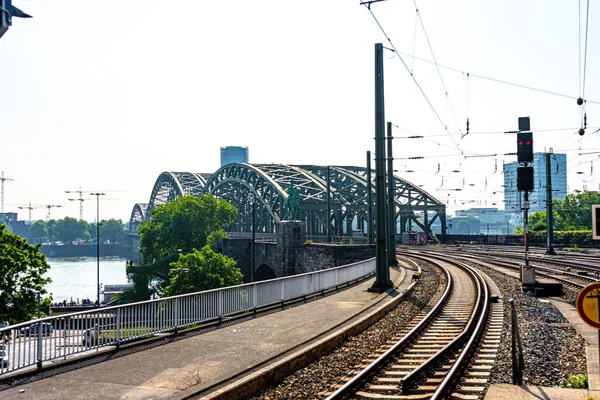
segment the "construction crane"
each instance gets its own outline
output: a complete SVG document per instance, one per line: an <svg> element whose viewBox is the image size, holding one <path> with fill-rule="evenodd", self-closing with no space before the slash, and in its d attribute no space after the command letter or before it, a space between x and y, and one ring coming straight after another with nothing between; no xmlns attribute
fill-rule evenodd
<svg viewBox="0 0 600 400"><path fill-rule="evenodd" d="M70 198L67 200L72 201L79 201L80 203L80 220L83 220L83 203L86 199L83 198L83 194L90 192L88 191L82 191L80 186L79 190L73 191L65 191L65 193L71 194L76 193L80 194L78 198Z"/></svg>
<svg viewBox="0 0 600 400"><path fill-rule="evenodd" d="M61 205L53 205L47 204L49 205L43 205L43 207L47 208L46 222L47 221L49 221L51 216L51 208L60 208L63 206Z"/></svg>
<svg viewBox="0 0 600 400"><path fill-rule="evenodd" d="M88 198L90 197L85 198L83 194L90 195L96 195L96 193L100 191L88 190L81 190L80 186L79 190L69 191L65 191L65 193L73 194L77 193L79 195L78 198L70 198L67 200L72 201L79 201L80 203L80 220L83 220L83 202L87 200L93 200L93 198ZM108 191L101 191L102 192L110 192L112 193L117 192L121 192L119 191L110 190ZM114 198L108 198L105 200L117 200Z"/></svg>
<svg viewBox="0 0 600 400"><path fill-rule="evenodd" d="M28 221L31 225L32 219L32 210L35 209L40 208L37 206L32 206L31 202L30 204L29 202L28 206L18 206L19 209L27 209L29 210L28 217Z"/></svg>
<svg viewBox="0 0 600 400"><path fill-rule="evenodd" d="M1 172L0 180L0 184L1 188L0 193L1 191L0 200L0 213L4 213L4 185L5 181L13 181L13 179L4 177L4 171Z"/></svg>

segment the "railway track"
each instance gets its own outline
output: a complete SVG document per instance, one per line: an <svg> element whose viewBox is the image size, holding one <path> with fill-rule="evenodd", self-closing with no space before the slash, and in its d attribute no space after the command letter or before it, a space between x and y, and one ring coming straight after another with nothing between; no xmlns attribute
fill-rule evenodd
<svg viewBox="0 0 600 400"><path fill-rule="evenodd" d="M598 256L591 256L583 257L555 255L551 256L538 252L529 252L530 262L547 264L552 265L565 270L573 270L582 271L596 276L600 276L600 267L598 264L599 259ZM468 253L469 254L484 256L489 256L493 253L499 257L523 261L524 257L524 250L519 251L494 248L493 249L465 248L459 248L448 246L443 249L452 253L458 251L462 254Z"/></svg>
<svg viewBox="0 0 600 400"><path fill-rule="evenodd" d="M536 264L532 260L530 264L536 268L536 275L540 277L554 280L563 284L568 289L577 292L592 282L598 282L597 278L570 272L564 269L559 269L551 268ZM499 256L492 256L480 254L476 255L470 254L447 254L444 256L465 261L469 261L476 264L488 264L502 268L513 269L511 270L519 271L522 265L522 260L516 260L512 258L506 259ZM436 255L440 256L443 253L437 252L425 252L425 254Z"/></svg>
<svg viewBox="0 0 600 400"><path fill-rule="evenodd" d="M428 261L445 271L448 283L444 293L436 304L430 305L390 341L357 367L357 371L333 392L322 394L329 400L350 398L363 399L427 399L456 398L467 400L476 400L482 395L498 348L502 326L502 308L500 303L490 306L488 285L477 271L458 261L442 260L433 256L423 256L407 253L406 256ZM488 321L490 307L492 311L492 318ZM480 344L480 339L485 333L484 339Z"/></svg>

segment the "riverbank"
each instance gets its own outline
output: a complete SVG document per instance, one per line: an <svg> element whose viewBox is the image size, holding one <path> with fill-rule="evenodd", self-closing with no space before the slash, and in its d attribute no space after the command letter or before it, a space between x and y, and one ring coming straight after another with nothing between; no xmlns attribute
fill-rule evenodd
<svg viewBox="0 0 600 400"><path fill-rule="evenodd" d="M79 245L72 245L68 244L62 245L54 245L44 244L41 248L41 253L46 255L48 257L59 257L63 258L74 257L96 257L97 253L97 247L95 244ZM127 257L124 253L124 246L121 244L100 244L100 257L108 256L113 257Z"/></svg>
<svg viewBox="0 0 600 400"><path fill-rule="evenodd" d="M54 303L66 301L68 303L81 303L83 299L89 299L94 303L97 296L97 288L98 272L100 273L100 285L119 285L128 283L126 272L126 265L127 259L118 257L100 257L98 269L98 261L96 257L87 257L75 258L71 257L63 258L58 258L48 257L47 261L51 268L45 276L50 277L53 281L46 286L47 291L52 294L52 302Z"/></svg>

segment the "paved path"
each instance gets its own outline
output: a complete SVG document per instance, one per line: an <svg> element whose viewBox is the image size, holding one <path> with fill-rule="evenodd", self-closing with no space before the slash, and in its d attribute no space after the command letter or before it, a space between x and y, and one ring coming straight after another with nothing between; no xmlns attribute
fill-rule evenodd
<svg viewBox="0 0 600 400"><path fill-rule="evenodd" d="M366 291L373 283L373 279L323 298L270 314L183 339L175 340L163 345L117 357L85 367L41 379L0 392L0 399L91 399L149 399L178 398L194 389L203 389L289 350L309 339L329 331L360 312L373 302L383 299L380 295ZM397 291L402 291L410 282L411 271L402 268L391 273L393 281L401 284Z"/></svg>

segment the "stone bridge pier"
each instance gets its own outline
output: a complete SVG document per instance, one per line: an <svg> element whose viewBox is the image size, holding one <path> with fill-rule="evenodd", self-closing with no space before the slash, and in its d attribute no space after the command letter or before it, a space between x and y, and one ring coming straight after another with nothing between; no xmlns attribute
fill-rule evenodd
<svg viewBox="0 0 600 400"><path fill-rule="evenodd" d="M307 235L306 224L301 221L282 221L276 225L275 242L269 241L256 241L254 245L255 253L254 266L252 260L252 240L247 238L241 239L222 239L222 250L223 254L236 260L244 276L244 282L257 281L305 273L361 261L375 256L375 245L360 244L356 245L324 244L317 244L307 243Z"/></svg>

